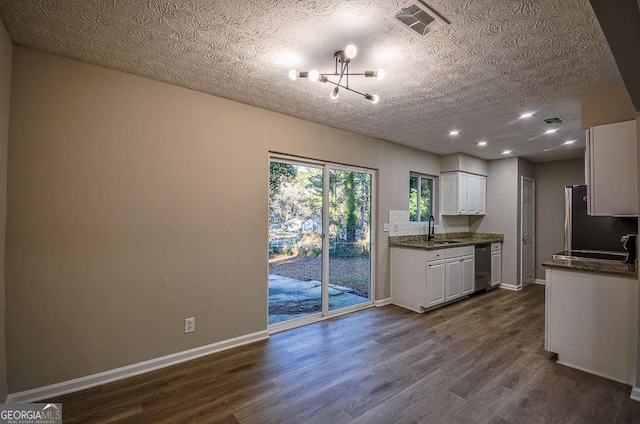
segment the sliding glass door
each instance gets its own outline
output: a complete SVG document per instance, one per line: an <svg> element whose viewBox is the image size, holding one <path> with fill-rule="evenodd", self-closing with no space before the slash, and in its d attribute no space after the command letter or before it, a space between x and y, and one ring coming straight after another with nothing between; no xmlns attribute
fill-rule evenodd
<svg viewBox="0 0 640 424"><path fill-rule="evenodd" d="M268 278L269 304L268 324L274 324L280 322L315 314L322 315L323 275L323 203L324 167L271 160L269 182L270 186L269 201L269 274Z"/></svg>
<svg viewBox="0 0 640 424"><path fill-rule="evenodd" d="M371 273L371 188L372 174L348 170L330 169L329 226L329 305L330 311L370 301Z"/></svg>
<svg viewBox="0 0 640 424"><path fill-rule="evenodd" d="M270 326L292 326L319 319L330 314L363 307L371 303L372 296L373 240L373 210L374 174L367 170L313 162L298 161L287 158L273 157L270 162L269 189L269 274L268 278L269 308L268 322Z"/></svg>

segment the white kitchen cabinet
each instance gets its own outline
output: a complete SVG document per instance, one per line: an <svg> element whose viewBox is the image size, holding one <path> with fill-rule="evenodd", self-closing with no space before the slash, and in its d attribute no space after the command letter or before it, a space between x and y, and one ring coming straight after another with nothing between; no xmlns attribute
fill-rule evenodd
<svg viewBox="0 0 640 424"><path fill-rule="evenodd" d="M637 155L636 120L593 127L587 130L587 147L585 157L586 184L588 189L587 202L587 210L589 215L598 216L625 215L638 215Z"/></svg>
<svg viewBox="0 0 640 424"><path fill-rule="evenodd" d="M496 251L492 251L491 256L491 286L495 286L501 283L501 250Z"/></svg>
<svg viewBox="0 0 640 424"><path fill-rule="evenodd" d="M431 307L445 302L445 260L438 260L436 261L431 261L427 263L427 307Z"/></svg>
<svg viewBox="0 0 640 424"><path fill-rule="evenodd" d="M392 303L410 310L417 312L421 312L427 297L427 251L422 249L400 248L391 248L391 293Z"/></svg>
<svg viewBox="0 0 640 424"><path fill-rule="evenodd" d="M475 270L475 263L474 246L464 246L447 249L431 250L397 247L391 248L391 293L392 303L410 310L421 312L472 293L474 288Z"/></svg>
<svg viewBox="0 0 640 424"><path fill-rule="evenodd" d="M477 176L477 191L478 211L477 209L478 215L485 215L486 211L486 177L482 176Z"/></svg>
<svg viewBox="0 0 640 424"><path fill-rule="evenodd" d="M441 193L442 215L484 215L486 202L486 177L468 173L456 171L441 174Z"/></svg>
<svg viewBox="0 0 640 424"><path fill-rule="evenodd" d="M583 272L570 269L546 268L545 335L545 349L558 355L557 363L631 385L639 382L635 379L638 315L638 279L633 277Z"/></svg>
<svg viewBox="0 0 640 424"><path fill-rule="evenodd" d="M463 258L462 257L461 268L462 295L470 294L474 292L475 272L475 256L467 256Z"/></svg>
<svg viewBox="0 0 640 424"><path fill-rule="evenodd" d="M452 300L462 295L462 259L458 258L446 259L446 295L445 300L448 301Z"/></svg>

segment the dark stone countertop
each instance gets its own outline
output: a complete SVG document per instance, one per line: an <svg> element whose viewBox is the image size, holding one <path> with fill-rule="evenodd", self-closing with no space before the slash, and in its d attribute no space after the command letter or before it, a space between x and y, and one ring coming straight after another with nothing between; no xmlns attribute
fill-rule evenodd
<svg viewBox="0 0 640 424"><path fill-rule="evenodd" d="M487 243L502 243L504 239L503 234L483 233L447 233L445 234L436 234L434 241L427 241L427 235L403 236L395 236L389 237L389 243L390 247L396 247L415 248L429 250L437 250L441 249L475 245Z"/></svg>
<svg viewBox="0 0 640 424"><path fill-rule="evenodd" d="M542 263L544 267L564 269L601 274L625 276L625 277L638 278L638 274L636 266L633 264L585 260L555 259L551 259Z"/></svg>

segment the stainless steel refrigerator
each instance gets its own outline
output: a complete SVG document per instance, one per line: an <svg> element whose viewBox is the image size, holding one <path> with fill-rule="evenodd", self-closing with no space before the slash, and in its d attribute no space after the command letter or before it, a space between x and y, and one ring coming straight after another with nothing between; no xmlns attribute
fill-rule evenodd
<svg viewBox="0 0 640 424"><path fill-rule="evenodd" d="M594 251L625 252L620 238L626 234L638 234L638 216L622 217L613 217L591 216L587 215L587 187L583 185L565 187L565 251Z"/></svg>

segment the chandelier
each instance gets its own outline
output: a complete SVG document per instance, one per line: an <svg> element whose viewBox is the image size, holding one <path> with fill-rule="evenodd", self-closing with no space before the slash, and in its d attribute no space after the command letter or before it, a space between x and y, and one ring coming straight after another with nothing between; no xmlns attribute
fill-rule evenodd
<svg viewBox="0 0 640 424"><path fill-rule="evenodd" d="M296 80L299 78L306 78L313 82L331 83L334 87L330 95L333 100L337 99L341 88L362 96L373 104L379 103L379 96L375 94L363 93L349 87L349 77L358 76L363 76L369 78L376 78L380 80L384 78L386 73L382 68L375 71L367 71L360 73L349 73L349 65L351 61L357 54L357 48L353 45L349 45L343 50L334 52L335 68L333 72L320 72L315 69L308 71L298 71L295 69L291 69L288 75L291 80ZM331 77L336 78L337 82L330 79Z"/></svg>

